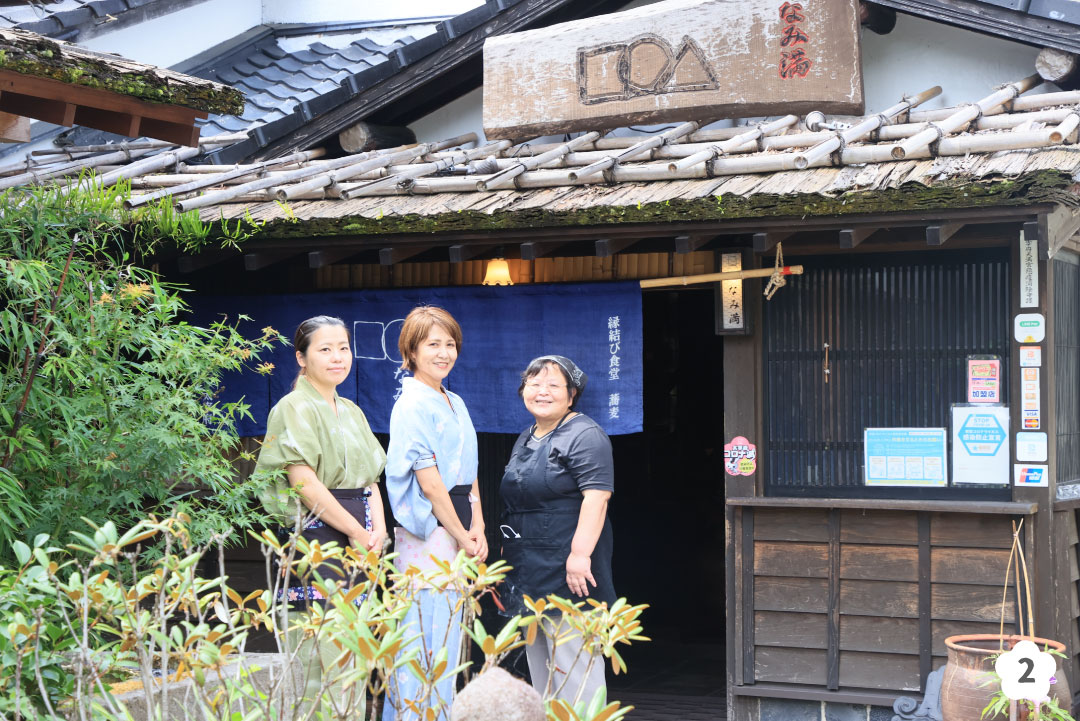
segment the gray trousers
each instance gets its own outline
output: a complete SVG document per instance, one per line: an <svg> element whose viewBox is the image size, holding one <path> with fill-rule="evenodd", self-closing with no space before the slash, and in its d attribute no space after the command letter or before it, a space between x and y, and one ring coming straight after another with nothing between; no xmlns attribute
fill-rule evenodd
<svg viewBox="0 0 1080 721"><path fill-rule="evenodd" d="M560 698L572 704L576 698L588 705L597 690L606 686L605 671L606 659L602 656L596 657L589 668L590 654L582 650L581 636L572 637L555 647L552 637L540 633L532 645L526 645L527 660L533 687L545 698L553 660L555 677L551 681L550 698ZM549 633L553 633L553 622L544 618L545 627Z"/></svg>

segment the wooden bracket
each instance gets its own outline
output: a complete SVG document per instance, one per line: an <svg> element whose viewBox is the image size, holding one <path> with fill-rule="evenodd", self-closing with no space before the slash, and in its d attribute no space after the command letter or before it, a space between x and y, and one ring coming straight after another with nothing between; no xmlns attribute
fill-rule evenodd
<svg viewBox="0 0 1080 721"><path fill-rule="evenodd" d="M629 238L620 238L618 239L604 238L595 241L595 253L597 257L610 257L625 250L639 241L639 239Z"/></svg>
<svg viewBox="0 0 1080 721"><path fill-rule="evenodd" d="M711 240L712 236L688 235L680 235L675 237L675 252L681 254L685 254L699 250Z"/></svg>
<svg viewBox="0 0 1080 721"><path fill-rule="evenodd" d="M531 261L549 254L566 244L561 241L546 242L538 241L528 241L520 244L520 252L522 260Z"/></svg>
<svg viewBox="0 0 1080 721"><path fill-rule="evenodd" d="M858 227L860 228L843 229L839 231L839 244L841 248L847 249L851 249L856 247L874 233L878 229L875 227Z"/></svg>
<svg viewBox="0 0 1080 721"><path fill-rule="evenodd" d="M449 246L449 259L451 263L460 263L471 259L483 253L488 247L482 245L457 244Z"/></svg>
<svg viewBox="0 0 1080 721"><path fill-rule="evenodd" d="M408 246L393 246L380 249L379 254L379 260L381 265L393 265L418 255L430 249L431 245L412 245Z"/></svg>
<svg viewBox="0 0 1080 721"><path fill-rule="evenodd" d="M932 246L941 246L964 227L966 223L942 223L944 222L926 226L926 244Z"/></svg>
<svg viewBox="0 0 1080 721"><path fill-rule="evenodd" d="M794 235L794 232L758 232L753 234L753 249L755 253L764 253L772 249L776 244L785 240Z"/></svg>

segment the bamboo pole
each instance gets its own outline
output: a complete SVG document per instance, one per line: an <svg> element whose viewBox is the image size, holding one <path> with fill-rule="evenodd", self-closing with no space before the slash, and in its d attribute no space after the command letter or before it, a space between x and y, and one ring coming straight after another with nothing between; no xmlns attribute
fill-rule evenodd
<svg viewBox="0 0 1080 721"><path fill-rule="evenodd" d="M639 282L641 288L658 288L717 282L727 280L737 280L770 277L778 270L774 268L761 268L695 275L672 278L659 278L643 280ZM779 269L780 275L803 275L804 269L802 265L783 266Z"/></svg>
<svg viewBox="0 0 1080 721"><path fill-rule="evenodd" d="M487 145L463 152L458 155L428 163L417 164L383 178L362 183L356 188L340 191L340 197L347 199L361 193L366 189L376 189L397 184L408 183L420 177L445 170L456 165L466 165L471 161L497 153L512 145L510 140L501 140Z"/></svg>
<svg viewBox="0 0 1080 721"><path fill-rule="evenodd" d="M697 122L688 122L641 141L624 150L594 162L570 173L570 178L574 181L604 172L625 161L634 159L639 154L667 144L672 141L690 134L697 130L701 124Z"/></svg>
<svg viewBox="0 0 1080 721"><path fill-rule="evenodd" d="M921 148L926 147L957 131L987 111L999 107L1041 83L1043 79L1037 74L1033 74L1023 79L1007 85L972 105L964 106L944 120L928 123L929 127L892 148L892 154L895 159L902 160Z"/></svg>
<svg viewBox="0 0 1080 721"><path fill-rule="evenodd" d="M730 139L697 152L667 166L668 173L674 173L681 172L699 163L706 163L720 155L746 148L765 136L785 130L797 122L797 116L787 115L775 121L759 125L753 129L737 135Z"/></svg>
<svg viewBox="0 0 1080 721"><path fill-rule="evenodd" d="M827 156L850 143L860 140L894 119L898 115L939 95L942 91L941 86L935 86L910 98L906 98L879 114L867 116L861 122L846 130L838 133L832 138L824 141L795 156L794 164L797 169L805 169L809 164Z"/></svg>
<svg viewBox="0 0 1080 721"><path fill-rule="evenodd" d="M181 161L196 156L202 152L198 147L182 147L176 150L156 154L102 175L76 179L59 188L62 194L67 194L79 188L94 187L108 187L123 179L130 178L176 164Z"/></svg>
<svg viewBox="0 0 1080 721"><path fill-rule="evenodd" d="M147 149L130 151L119 151L103 155L99 155L62 164L58 167L46 169L41 171L30 171L0 179L0 190L16 187L28 184L39 183L56 178L81 172L99 165L109 164L141 156L151 152Z"/></svg>
<svg viewBox="0 0 1080 721"><path fill-rule="evenodd" d="M176 196L210 187L232 180L249 176L256 173L261 173L271 167L300 163L325 155L325 149L317 148L312 150L298 152L279 158L268 160L258 164L254 167L241 169L216 175L210 175L176 186L125 200L123 205L129 210L167 196Z"/></svg>
<svg viewBox="0 0 1080 721"><path fill-rule="evenodd" d="M699 164L674 174L656 165L627 165L614 167L610 172L615 182L641 182L678 179L689 179L795 170L793 153L720 158L706 164ZM1015 131L990 135L979 135L944 138L937 149L938 156L961 156L973 153L988 153L1006 150L1033 149L1059 144L1067 137L1063 133L1078 121L1073 119L1057 127L1034 131ZM519 175L515 182L520 189L543 188L602 183L598 178L571 180L565 170L536 170ZM431 194L445 192L474 192L476 180L467 178L452 177L417 180L407 192L411 194ZM846 165L890 162L895 160L889 145L848 146L841 154L841 162ZM931 157L929 148L925 147L906 158L910 160ZM406 191L383 188L369 195L398 195ZM825 167L831 162L824 157L808 167Z"/></svg>
<svg viewBox="0 0 1080 721"><path fill-rule="evenodd" d="M108 152L125 149L130 150L147 150L168 148L178 145L172 142L156 140L137 140L126 142L80 146L69 146L50 148L45 148L31 151L30 156L69 155L73 153L93 153ZM202 146L231 144L245 140L249 136L245 133L222 134L200 138L198 145Z"/></svg>
<svg viewBox="0 0 1080 721"><path fill-rule="evenodd" d="M512 186L515 178L527 171L541 166L551 161L563 158L578 148L591 143L599 139L599 132L593 131L561 144L546 152L529 158L513 161L510 166L491 176L485 181L476 182L476 188L479 192Z"/></svg>
<svg viewBox="0 0 1080 721"><path fill-rule="evenodd" d="M410 162L416 158L437 150L477 141L477 134L467 133L447 140L408 147L402 146L392 149L394 152L375 151L348 157L352 162L335 165L336 172L321 174L309 173L298 175L296 179L305 179L302 183L275 191L275 195L281 200L292 199L301 194L329 186L331 195L335 194L335 188L339 181L401 162ZM325 167L315 170L320 173ZM254 190L269 186L262 185Z"/></svg>

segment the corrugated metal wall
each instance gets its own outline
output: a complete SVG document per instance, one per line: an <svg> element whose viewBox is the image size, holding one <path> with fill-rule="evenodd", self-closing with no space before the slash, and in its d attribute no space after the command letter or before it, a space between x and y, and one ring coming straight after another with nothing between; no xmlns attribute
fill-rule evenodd
<svg viewBox="0 0 1080 721"><path fill-rule="evenodd" d="M1008 369L1009 337L1009 262L1006 250L990 250L868 256L818 257L802 260L808 272L794 279L763 306L766 470L766 492L773 495L851 495L869 492L863 486L863 430L868 427L949 427L949 404L965 401L965 357L971 354L997 354ZM824 374L827 342L830 374Z"/></svg>
<svg viewBox="0 0 1080 721"><path fill-rule="evenodd" d="M1057 432L1057 484L1080 483L1080 268L1075 255L1065 259L1060 256L1053 261L1054 293L1055 380Z"/></svg>

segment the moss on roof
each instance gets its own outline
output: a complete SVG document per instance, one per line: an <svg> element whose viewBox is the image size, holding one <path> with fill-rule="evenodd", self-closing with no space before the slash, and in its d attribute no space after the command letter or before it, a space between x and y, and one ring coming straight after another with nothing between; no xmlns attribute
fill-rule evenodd
<svg viewBox="0 0 1080 721"><path fill-rule="evenodd" d="M181 106L210 113L239 115L244 110L244 95L239 91L227 86L160 68L124 59L119 56L99 53L17 29L0 29L0 69L111 92L150 102Z"/></svg>

